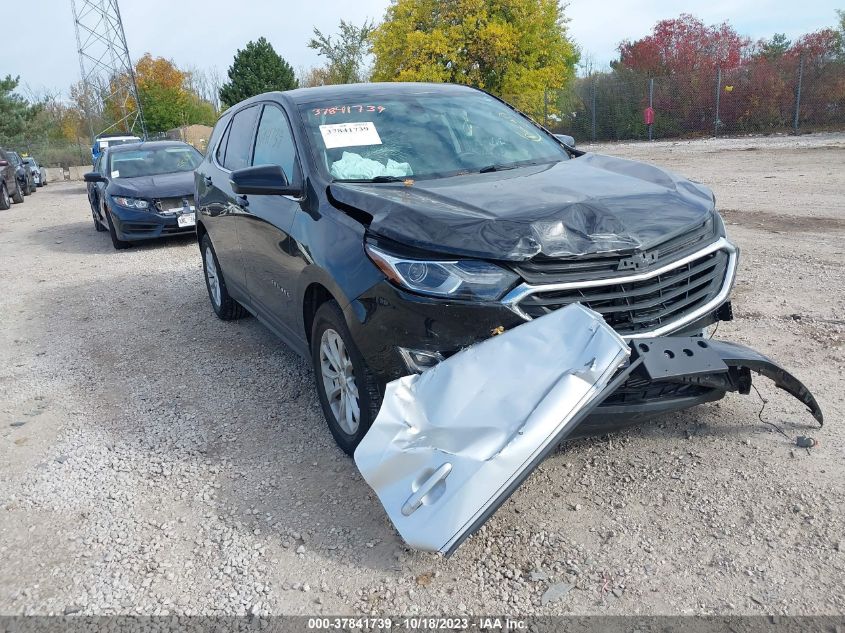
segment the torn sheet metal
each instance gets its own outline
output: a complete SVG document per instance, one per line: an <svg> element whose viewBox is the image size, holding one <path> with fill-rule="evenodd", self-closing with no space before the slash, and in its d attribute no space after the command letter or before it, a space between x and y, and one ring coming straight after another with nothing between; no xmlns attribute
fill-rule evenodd
<svg viewBox="0 0 845 633"><path fill-rule="evenodd" d="M646 250L702 224L713 215L714 201L710 189L648 164L595 154L586 154L567 161L483 174L469 174L437 179L417 180L412 187L388 183L332 183L329 188L332 199L345 206L358 209L372 215L371 232L415 248L458 255L520 262L540 254L550 257L569 257Z"/></svg>
<svg viewBox="0 0 845 633"><path fill-rule="evenodd" d="M403 539L414 548L449 553L513 493L513 489L538 463L545 451L562 440L598 401L619 367L626 361L630 352L628 345L598 314L576 303L468 348L419 375L407 376L388 384L381 411L355 452L355 462L367 482L375 491Z"/></svg>

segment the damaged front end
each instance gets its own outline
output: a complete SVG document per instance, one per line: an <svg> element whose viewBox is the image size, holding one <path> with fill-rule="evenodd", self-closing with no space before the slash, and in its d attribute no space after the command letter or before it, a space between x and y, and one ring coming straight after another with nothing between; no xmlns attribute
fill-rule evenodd
<svg viewBox="0 0 845 633"><path fill-rule="evenodd" d="M501 505L559 443L567 438L602 401L634 376L650 382L696 384L724 391L750 392L752 371L765 375L805 404L820 425L824 417L814 397L794 376L763 355L743 346L691 337L657 337L626 342L599 314L575 303L467 348L419 375L411 375L389 383L380 413L355 452L355 462L367 482L376 492L395 527L411 547L450 555L466 538L477 530Z"/></svg>

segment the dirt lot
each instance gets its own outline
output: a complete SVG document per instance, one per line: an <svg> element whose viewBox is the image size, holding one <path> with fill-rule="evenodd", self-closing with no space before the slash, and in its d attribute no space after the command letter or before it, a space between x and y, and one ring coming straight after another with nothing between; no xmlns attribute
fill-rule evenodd
<svg viewBox="0 0 845 633"><path fill-rule="evenodd" d="M450 559L406 550L352 462L336 449L322 419L309 368L253 319L224 324L213 317L203 284L199 251L190 239L150 244L116 253L104 233L95 233L82 184L51 184L0 217L0 613L418 613L731 614L750 613L839 614L845 612L845 434L843 430L845 347L845 134L807 137L602 146L600 151L659 163L712 186L743 257L734 297L736 320L720 326L717 337L745 343L780 360L811 387L825 411L828 425L820 432L800 405L762 379L757 383L768 402L762 416L791 435L812 434L821 444L811 451L800 449L758 419L760 400L738 395L616 435L570 442L542 466L485 527ZM550 584L560 591L556 600L542 599Z"/></svg>

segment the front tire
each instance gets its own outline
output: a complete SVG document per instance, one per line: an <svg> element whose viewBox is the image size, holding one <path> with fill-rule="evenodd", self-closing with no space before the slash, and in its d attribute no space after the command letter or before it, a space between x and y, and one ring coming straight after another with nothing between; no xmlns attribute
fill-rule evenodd
<svg viewBox="0 0 845 633"><path fill-rule="evenodd" d="M381 393L376 380L372 375L351 336L340 308L336 302L330 301L320 305L314 318L311 336L311 357L319 399L330 431L339 447L351 457L375 419L381 403Z"/></svg>
<svg viewBox="0 0 845 633"><path fill-rule="evenodd" d="M113 246L117 250L121 250L129 248L130 244L129 242L119 239L110 214L108 211L104 211L108 226L110 236Z"/></svg>
<svg viewBox="0 0 845 633"><path fill-rule="evenodd" d="M98 232L103 232L107 230L101 223L98 218L96 213L92 207L92 217L95 229Z"/></svg>
<svg viewBox="0 0 845 633"><path fill-rule="evenodd" d="M5 183L0 183L0 210L8 210L11 206L11 199L8 193Z"/></svg>
<svg viewBox="0 0 845 633"><path fill-rule="evenodd" d="M12 199L15 203L19 204L24 201L24 196L20 186L20 183L16 181L16 187L15 191L12 195Z"/></svg>
<svg viewBox="0 0 845 633"><path fill-rule="evenodd" d="M226 286L225 280L210 238L206 233L201 240L201 251L203 262L203 266L209 298L216 316L225 321L240 319L248 314L245 308L230 296Z"/></svg>

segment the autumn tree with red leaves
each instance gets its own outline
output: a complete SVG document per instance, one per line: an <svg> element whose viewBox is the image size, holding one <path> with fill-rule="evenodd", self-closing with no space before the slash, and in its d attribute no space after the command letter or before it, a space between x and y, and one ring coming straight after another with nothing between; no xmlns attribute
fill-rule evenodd
<svg viewBox="0 0 845 633"><path fill-rule="evenodd" d="M636 40L624 40L619 47L619 59L611 64L611 71L596 73L577 81L573 91L561 95L558 106L567 119L555 123L556 128L585 138L606 139L642 138L647 134L642 112L649 103L649 90L653 87L656 138L713 134L714 127L719 133L748 133L780 131L792 128L797 120L799 129L842 129L845 124L845 12L839 11L836 27L810 33L791 41L782 33L753 43L727 23L708 25L690 14L657 22L649 35Z"/></svg>
<svg viewBox="0 0 845 633"><path fill-rule="evenodd" d="M739 65L750 42L748 38L739 35L727 22L709 26L690 14L681 14L678 18L663 20L657 23L650 35L635 41L626 40L619 45L620 65L653 76L664 76L674 74L690 75L703 71L711 71L717 68L730 69Z"/></svg>

